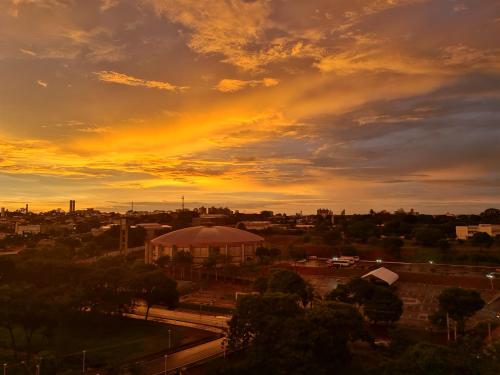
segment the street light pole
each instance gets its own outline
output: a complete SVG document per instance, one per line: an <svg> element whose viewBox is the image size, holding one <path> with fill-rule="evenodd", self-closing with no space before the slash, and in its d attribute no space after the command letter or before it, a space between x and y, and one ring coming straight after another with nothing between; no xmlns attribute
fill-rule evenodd
<svg viewBox="0 0 500 375"><path fill-rule="evenodd" d="M86 350L83 350L82 353L82 373L85 373L86 367Z"/></svg>
<svg viewBox="0 0 500 375"><path fill-rule="evenodd" d="M3 366L3 375L6 375L7 373L7 363L4 363Z"/></svg>
<svg viewBox="0 0 500 375"><path fill-rule="evenodd" d="M489 273L485 276L490 280L491 288L492 289L494 289L494 286L493 281L495 277L496 276L492 273Z"/></svg>
<svg viewBox="0 0 500 375"><path fill-rule="evenodd" d="M164 356L164 375L167 375L167 360L168 356L166 353Z"/></svg>

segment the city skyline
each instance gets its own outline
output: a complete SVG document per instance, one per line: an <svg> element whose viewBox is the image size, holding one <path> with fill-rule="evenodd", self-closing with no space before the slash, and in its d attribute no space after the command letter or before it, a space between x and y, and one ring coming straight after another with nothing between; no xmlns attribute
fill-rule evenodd
<svg viewBox="0 0 500 375"><path fill-rule="evenodd" d="M28 203L35 212L66 206L71 198L77 201L77 208L92 207L105 210L125 210L133 200L137 210L172 209L180 207L183 194L188 208L204 205L221 205L244 211L267 209L288 213L313 212L322 207L352 213L413 208L424 213L477 213L500 204L500 126L500 50L496 36L500 34L500 4L496 1L377 0L292 2L263 0L201 1L154 0L5 0L0 7L0 205L14 210Z"/></svg>

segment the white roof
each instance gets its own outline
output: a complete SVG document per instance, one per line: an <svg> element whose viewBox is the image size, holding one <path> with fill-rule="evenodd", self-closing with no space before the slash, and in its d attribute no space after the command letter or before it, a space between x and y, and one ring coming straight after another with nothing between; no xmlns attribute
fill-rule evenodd
<svg viewBox="0 0 500 375"><path fill-rule="evenodd" d="M374 277L379 279L385 282L389 285L391 285L396 281L398 280L399 276L399 275L392 271L384 267L380 267L380 268L374 270L362 276L362 278L370 277Z"/></svg>

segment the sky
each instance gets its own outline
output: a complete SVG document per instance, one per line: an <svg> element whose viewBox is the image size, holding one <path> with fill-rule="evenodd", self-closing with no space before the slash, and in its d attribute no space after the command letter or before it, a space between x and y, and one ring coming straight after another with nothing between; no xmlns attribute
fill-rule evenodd
<svg viewBox="0 0 500 375"><path fill-rule="evenodd" d="M126 210L134 200L136 210L178 209L183 195L187 206L222 205L248 212L266 209L290 213L327 208L352 213L403 208L429 213L474 213L500 205L500 4L497 0L45 0L0 0L0 205L14 210L29 202L32 210L67 209L69 199L76 199L78 208L92 207L107 210Z"/></svg>

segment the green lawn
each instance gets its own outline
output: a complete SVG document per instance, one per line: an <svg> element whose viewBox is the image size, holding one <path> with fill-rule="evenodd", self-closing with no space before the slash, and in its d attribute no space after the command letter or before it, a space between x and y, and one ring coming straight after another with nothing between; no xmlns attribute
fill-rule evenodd
<svg viewBox="0 0 500 375"><path fill-rule="evenodd" d="M68 321L64 322L56 329L52 338L48 339L38 332L33 339L32 352L45 358L45 366L56 366L66 369L75 369L81 367L82 357L82 350L86 350L87 365L91 367L106 367L132 361L142 357L169 350L169 328L171 332L171 351L176 347L212 337L212 333L191 328L167 325L154 322L127 318L94 316L90 315L78 316ZM20 363L25 357L26 344L22 329L16 329L15 334L18 345L18 356L16 360L10 348L10 337L7 330L0 328L0 360L13 364L12 370L8 374L16 373L14 363ZM18 365L18 370L22 367Z"/></svg>

